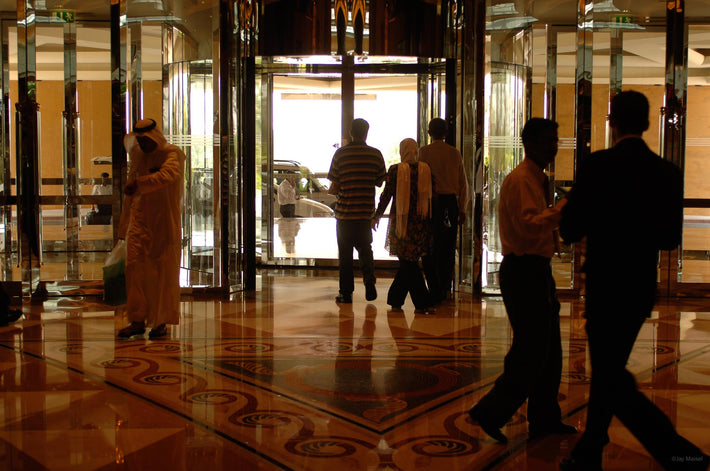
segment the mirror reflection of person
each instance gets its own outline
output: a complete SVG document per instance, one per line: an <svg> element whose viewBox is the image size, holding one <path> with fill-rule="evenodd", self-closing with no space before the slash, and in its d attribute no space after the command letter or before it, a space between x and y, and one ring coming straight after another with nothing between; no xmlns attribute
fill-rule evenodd
<svg viewBox="0 0 710 471"><path fill-rule="evenodd" d="M279 185L277 191L277 195L281 216L285 218L291 218L295 217L296 200L298 199L298 193L296 187L296 178L292 175L288 175Z"/></svg>
<svg viewBox="0 0 710 471"><path fill-rule="evenodd" d="M109 180L109 173L103 172L101 175L101 179L100 184L94 185L92 191L92 195L112 195L112 187ZM110 216L112 209L111 210L112 204L97 204L96 208L99 215L106 215Z"/></svg>
<svg viewBox="0 0 710 471"><path fill-rule="evenodd" d="M180 294L179 277L181 246L181 231L182 201L185 154L176 146L168 144L164 136L157 128L154 119L138 121L130 134L124 138L124 145L129 155L128 182L124 190L125 197L118 235L119 239L126 239L127 252L125 272L127 301L126 312L130 324L118 332L118 336L126 338L144 333L146 326L152 326L149 338L159 338L167 335L167 324L178 324L180 319Z"/></svg>

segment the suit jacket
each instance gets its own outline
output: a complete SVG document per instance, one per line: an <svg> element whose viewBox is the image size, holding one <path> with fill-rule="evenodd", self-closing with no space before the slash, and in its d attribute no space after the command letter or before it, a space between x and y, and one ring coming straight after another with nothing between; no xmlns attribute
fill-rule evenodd
<svg viewBox="0 0 710 471"><path fill-rule="evenodd" d="M582 238L587 237L586 258L583 269L588 279L595 277L621 284L620 289L630 282L655 285L658 251L674 249L681 242L683 215L683 180L680 168L652 152L641 138L630 137L619 141L613 148L593 153L579 166L576 183L568 195L568 203L561 211L560 234L566 243L579 242Z"/></svg>

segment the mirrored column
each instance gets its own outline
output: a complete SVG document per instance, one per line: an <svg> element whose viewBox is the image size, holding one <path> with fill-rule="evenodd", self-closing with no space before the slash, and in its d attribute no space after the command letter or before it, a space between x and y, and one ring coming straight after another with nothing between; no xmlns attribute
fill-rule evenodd
<svg viewBox="0 0 710 471"><path fill-rule="evenodd" d="M46 297L46 292L40 281L41 245L39 163L39 135L38 130L39 106L36 100L37 79L36 74L36 13L33 0L17 1L18 77L18 102L16 106L16 125L18 196L17 210L23 291L39 299Z"/></svg>
<svg viewBox="0 0 710 471"><path fill-rule="evenodd" d="M73 16L65 16L63 29L64 47L64 97L63 124L63 174L65 203L64 208L66 239L66 279L75 280L80 279L79 266L79 244L80 206L75 198L80 195L79 181L80 166L79 162L80 154L79 118L77 98L77 88L76 27Z"/></svg>

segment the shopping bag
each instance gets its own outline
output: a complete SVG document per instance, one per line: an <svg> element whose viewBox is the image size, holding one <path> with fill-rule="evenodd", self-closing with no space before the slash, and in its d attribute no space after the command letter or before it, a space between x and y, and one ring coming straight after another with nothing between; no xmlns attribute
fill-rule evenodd
<svg viewBox="0 0 710 471"><path fill-rule="evenodd" d="M126 260L126 245L124 240L119 240L114 248L105 261L103 268L104 290L104 303L110 305L120 305L126 303L125 258Z"/></svg>

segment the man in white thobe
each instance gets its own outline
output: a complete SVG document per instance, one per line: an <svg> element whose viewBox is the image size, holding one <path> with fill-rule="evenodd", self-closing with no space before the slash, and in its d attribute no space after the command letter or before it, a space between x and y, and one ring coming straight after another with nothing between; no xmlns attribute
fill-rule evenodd
<svg viewBox="0 0 710 471"><path fill-rule="evenodd" d="M127 315L130 324L118 332L118 336L125 338L144 333L147 325L151 327L149 338L159 338L167 335L167 324L178 324L180 317L179 303L180 299L179 275L181 248L181 219L185 154L178 147L168 144L164 136L158 129L153 119L137 121L133 130L124 139L124 145L129 155L128 182L124 190L125 196L118 237L127 239L126 269Z"/></svg>

